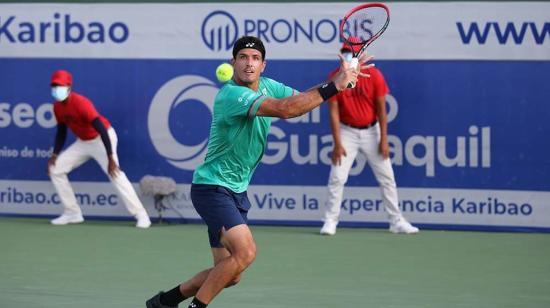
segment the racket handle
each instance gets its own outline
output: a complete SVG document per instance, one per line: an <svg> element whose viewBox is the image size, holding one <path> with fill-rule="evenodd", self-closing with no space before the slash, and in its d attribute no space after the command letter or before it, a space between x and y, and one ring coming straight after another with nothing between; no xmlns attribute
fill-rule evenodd
<svg viewBox="0 0 550 308"><path fill-rule="evenodd" d="M349 63L349 67L352 68L356 69L358 65L358 59L357 57L353 57Z"/></svg>
<svg viewBox="0 0 550 308"><path fill-rule="evenodd" d="M349 67L352 68L356 69L358 65L358 59L357 57L353 57L349 63ZM349 82L347 86L347 88L353 88L355 87L355 83L351 82Z"/></svg>

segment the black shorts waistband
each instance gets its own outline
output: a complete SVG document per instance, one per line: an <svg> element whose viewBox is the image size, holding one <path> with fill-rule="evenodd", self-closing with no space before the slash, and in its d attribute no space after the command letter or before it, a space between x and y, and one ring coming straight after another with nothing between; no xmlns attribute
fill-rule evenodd
<svg viewBox="0 0 550 308"><path fill-rule="evenodd" d="M357 129L367 129L372 127L376 125L378 122L379 121L375 120L373 122L365 126L358 126L349 124L342 122L341 122L343 125Z"/></svg>

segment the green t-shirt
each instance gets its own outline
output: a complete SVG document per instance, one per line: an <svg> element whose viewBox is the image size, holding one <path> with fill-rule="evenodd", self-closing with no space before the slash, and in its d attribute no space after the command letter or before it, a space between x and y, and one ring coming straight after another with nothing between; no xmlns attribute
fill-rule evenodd
<svg viewBox="0 0 550 308"><path fill-rule="evenodd" d="M213 116L205 161L194 171L193 184L213 184L226 187L237 193L246 191L253 173L264 153L272 117L257 117L256 113L263 101L268 97L280 99L290 96L298 92L293 89L269 78L261 77L257 93L248 87L238 85L232 80L226 83L220 90L215 99Z"/></svg>

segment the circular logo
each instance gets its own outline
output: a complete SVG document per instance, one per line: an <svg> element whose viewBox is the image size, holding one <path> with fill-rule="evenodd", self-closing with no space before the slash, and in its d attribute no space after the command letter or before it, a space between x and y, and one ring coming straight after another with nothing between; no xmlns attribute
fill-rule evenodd
<svg viewBox="0 0 550 308"><path fill-rule="evenodd" d="M188 145L182 144L174 138L170 130L169 123L169 118L170 112L176 108L179 104L192 101L199 101L206 105L212 115L213 107L215 97L219 89L214 82L201 76L191 75L186 75L177 77L167 82L158 90L153 99L148 112L148 128L150 137L153 144L158 153L167 159L168 162L178 168L186 170L194 170L197 165L203 161L206 154L207 139L196 145Z"/></svg>
<svg viewBox="0 0 550 308"><path fill-rule="evenodd" d="M218 10L210 13L204 20L201 27L201 33L203 41L208 48L214 51L227 50L231 49L238 36L238 28L237 23L234 17L225 11Z"/></svg>

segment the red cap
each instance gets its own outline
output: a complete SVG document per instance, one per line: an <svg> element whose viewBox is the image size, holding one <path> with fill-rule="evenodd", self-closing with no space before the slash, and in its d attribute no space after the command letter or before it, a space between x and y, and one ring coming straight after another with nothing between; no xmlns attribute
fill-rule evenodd
<svg viewBox="0 0 550 308"><path fill-rule="evenodd" d="M52 74L51 81L51 85L70 86L72 86L72 76L68 71L62 70L57 70Z"/></svg>
<svg viewBox="0 0 550 308"><path fill-rule="evenodd" d="M349 51L353 51L355 53L359 52L362 47L362 44L360 44L362 41L359 37L355 36L350 36L348 39L349 42L354 43L359 43L356 45L351 45L346 42L344 42L342 46L340 51L342 52L345 50Z"/></svg>

